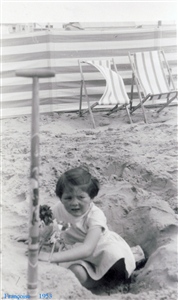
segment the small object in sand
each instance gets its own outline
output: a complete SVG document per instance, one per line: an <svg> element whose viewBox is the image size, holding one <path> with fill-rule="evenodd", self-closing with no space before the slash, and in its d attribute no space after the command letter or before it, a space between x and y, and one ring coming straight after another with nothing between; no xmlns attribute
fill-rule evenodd
<svg viewBox="0 0 178 300"><path fill-rule="evenodd" d="M131 248L133 254L135 258L136 266L138 267L140 264L141 263L146 261L144 253L142 249L139 245L136 246Z"/></svg>
<svg viewBox="0 0 178 300"><path fill-rule="evenodd" d="M20 277L18 277L16 284L16 286L19 281Z"/></svg>
<svg viewBox="0 0 178 300"><path fill-rule="evenodd" d="M48 225L52 223L53 221L53 216L52 211L50 207L51 206L45 205L41 205L40 208L40 219L46 224L44 225Z"/></svg>

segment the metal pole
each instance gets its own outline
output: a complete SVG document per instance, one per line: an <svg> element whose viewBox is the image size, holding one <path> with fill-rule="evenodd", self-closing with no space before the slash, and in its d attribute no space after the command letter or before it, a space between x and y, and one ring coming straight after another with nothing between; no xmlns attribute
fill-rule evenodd
<svg viewBox="0 0 178 300"><path fill-rule="evenodd" d="M33 78L33 91L32 108L31 139L31 157L30 180L31 199L30 203L29 224L29 233L28 256L28 262L27 285L27 291L30 298L35 300L39 299L38 294L38 261L39 239L39 181L38 183L39 175L39 78L50 77L54 77L55 73L51 71L47 70L24 70L22 71L17 71L16 74L18 76L25 77L29 77Z"/></svg>
<svg viewBox="0 0 178 300"><path fill-rule="evenodd" d="M39 238L39 179L38 181L39 175L39 90L38 92L39 86L39 81L38 77L33 77L33 88L32 111L31 134L31 165L30 180L31 198L30 205L29 228L29 234L28 257L28 273L27 290L29 295L31 299L37 299L38 291L38 260Z"/></svg>

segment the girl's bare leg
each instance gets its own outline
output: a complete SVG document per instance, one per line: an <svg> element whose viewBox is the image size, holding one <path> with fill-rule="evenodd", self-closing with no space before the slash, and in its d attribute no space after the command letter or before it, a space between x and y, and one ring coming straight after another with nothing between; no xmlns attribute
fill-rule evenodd
<svg viewBox="0 0 178 300"><path fill-rule="evenodd" d="M89 289L92 289L98 287L98 286L103 284L105 285L109 283L110 282L117 285L120 282L127 279L127 272L125 268L125 264L124 259L121 259L117 261L100 280L93 280L89 275L86 270L82 265L78 264L74 264L69 267L69 268L75 275L83 286Z"/></svg>
<svg viewBox="0 0 178 300"><path fill-rule="evenodd" d="M84 267L78 264L74 264L69 267L69 268L75 275L82 285L86 288L91 289L97 286L98 286L98 284L102 281L100 280L96 281L91 278L88 274Z"/></svg>

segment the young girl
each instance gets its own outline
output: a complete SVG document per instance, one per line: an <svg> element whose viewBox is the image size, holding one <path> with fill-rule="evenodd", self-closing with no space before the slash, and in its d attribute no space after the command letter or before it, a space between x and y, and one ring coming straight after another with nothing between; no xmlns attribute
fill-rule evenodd
<svg viewBox="0 0 178 300"><path fill-rule="evenodd" d="M59 224L62 221L70 224L70 227L64 231L62 237L65 245L70 245L69 249L61 252L54 253L51 262L58 263L69 262L69 268L75 275L81 283L81 284L87 288L92 288L105 280L114 276L115 280L128 279L135 268L135 260L130 248L123 238L108 229L105 215L92 201L99 191L99 181L89 173L85 168L78 167L65 172L59 179L56 186L56 193L60 200L53 208L53 215Z"/></svg>

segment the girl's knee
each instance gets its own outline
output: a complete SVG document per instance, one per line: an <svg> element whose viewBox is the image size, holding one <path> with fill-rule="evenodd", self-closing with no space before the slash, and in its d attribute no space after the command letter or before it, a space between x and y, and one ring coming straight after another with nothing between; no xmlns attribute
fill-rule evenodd
<svg viewBox="0 0 178 300"><path fill-rule="evenodd" d="M80 265L76 264L74 264L69 267L69 268L75 275L80 282L85 288L90 289L91 289L97 286L98 281L93 280L88 274L84 267Z"/></svg>
<svg viewBox="0 0 178 300"><path fill-rule="evenodd" d="M81 265L77 264L74 264L69 267L69 268L75 275L78 279L82 285L88 280L88 275L85 269Z"/></svg>

